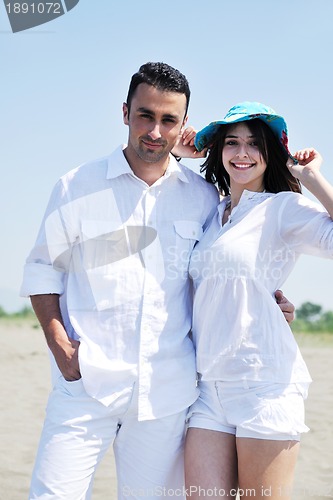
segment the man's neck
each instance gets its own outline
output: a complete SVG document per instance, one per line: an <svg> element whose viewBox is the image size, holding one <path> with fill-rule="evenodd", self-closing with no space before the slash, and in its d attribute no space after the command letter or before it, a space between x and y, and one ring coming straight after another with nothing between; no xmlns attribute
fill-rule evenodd
<svg viewBox="0 0 333 500"><path fill-rule="evenodd" d="M150 186L152 185L160 178L164 175L167 169L170 160L169 155L165 158L159 162L155 163L151 163L143 161L137 156L133 157L127 147L123 151L125 157L131 169L135 175L146 183Z"/></svg>

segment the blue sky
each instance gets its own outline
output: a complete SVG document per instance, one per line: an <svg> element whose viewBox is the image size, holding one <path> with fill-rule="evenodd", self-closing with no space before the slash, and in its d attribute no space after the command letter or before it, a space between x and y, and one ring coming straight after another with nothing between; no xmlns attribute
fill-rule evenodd
<svg viewBox="0 0 333 500"><path fill-rule="evenodd" d="M315 146L324 156L323 174L333 183L332 123L333 109L332 19L333 5L332 0L204 0L170 0L166 2L147 0L80 0L77 6L65 15L47 24L15 34L11 32L4 5L0 4L0 59L1 63L0 98L0 164L2 181L0 201L1 219L0 305L9 311L16 310L29 302L18 297L24 261L34 242L52 187L60 176L81 163L109 153L120 143L127 142L127 129L122 122L122 104L126 97L130 77L142 63L149 61L164 61L178 68L188 77L192 92L189 114L191 123L198 129L212 120L222 117L230 106L243 100L256 100L268 104L285 117L289 127L291 151L306 146ZM307 300L321 304L324 309L333 309L333 262L311 257L302 257L283 289L296 306ZM199 163L188 160L185 164L197 170Z"/></svg>

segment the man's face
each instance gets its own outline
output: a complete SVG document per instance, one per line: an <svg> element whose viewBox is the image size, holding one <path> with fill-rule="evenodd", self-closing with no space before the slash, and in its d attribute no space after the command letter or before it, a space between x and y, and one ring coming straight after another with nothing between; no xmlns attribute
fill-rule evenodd
<svg viewBox="0 0 333 500"><path fill-rule="evenodd" d="M129 113L127 105L123 104L123 113L124 123L129 126L129 134L127 152L130 158L137 161L140 158L143 162L150 163L159 163L165 161L182 131L187 119L185 116L186 102L186 95L174 92L163 92L148 84L141 83L137 88L132 100Z"/></svg>

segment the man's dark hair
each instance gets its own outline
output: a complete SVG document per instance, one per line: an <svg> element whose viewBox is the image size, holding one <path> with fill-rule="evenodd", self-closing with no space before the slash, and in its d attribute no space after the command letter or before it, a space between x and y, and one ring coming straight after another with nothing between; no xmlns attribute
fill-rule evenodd
<svg viewBox="0 0 333 500"><path fill-rule="evenodd" d="M185 116L188 110L190 97L190 90L188 82L185 76L178 70L162 62L148 62L140 67L138 72L133 75L130 84L126 102L129 113L130 111L131 101L139 84L144 83L153 86L160 91L175 92L186 95L186 105Z"/></svg>
<svg viewBox="0 0 333 500"><path fill-rule="evenodd" d="M260 119L253 119L240 123L246 123L252 134L256 139L260 153L267 165L264 175L264 187L267 192L276 193L283 191L292 191L301 193L301 186L299 181L293 176L286 165L288 157L286 150L279 141L269 126ZM225 196L230 194L230 177L225 168L222 162L222 153L226 136L231 127L238 124L237 123L220 126L211 144L207 158L201 167L200 171L205 173L205 177L208 182L215 184L217 183L220 193Z"/></svg>

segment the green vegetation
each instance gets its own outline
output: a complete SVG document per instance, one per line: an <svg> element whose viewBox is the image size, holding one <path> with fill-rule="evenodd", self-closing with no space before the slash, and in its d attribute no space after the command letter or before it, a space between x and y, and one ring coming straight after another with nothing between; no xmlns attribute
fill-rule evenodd
<svg viewBox="0 0 333 500"><path fill-rule="evenodd" d="M333 311L322 311L322 307L320 305L309 302L306 302L301 305L299 309L296 309L296 318L292 324L291 327L294 332L299 332L320 333L324 332L329 333L333 333Z"/></svg>
<svg viewBox="0 0 333 500"><path fill-rule="evenodd" d="M298 333L333 333L333 311L323 311L320 305L309 302L304 302L296 311L296 318L291 325L293 332ZM0 305L0 320L2 319L35 320L36 318L33 309L27 306L16 312L12 313L7 313Z"/></svg>
<svg viewBox="0 0 333 500"><path fill-rule="evenodd" d="M0 305L0 319L35 319L35 314L32 308L27 306L24 307L20 310L16 312L10 313L6 312Z"/></svg>

